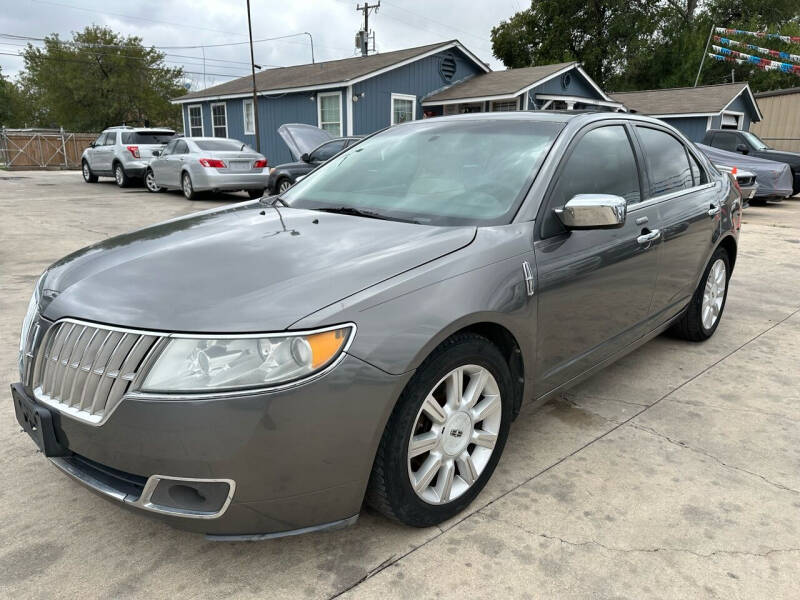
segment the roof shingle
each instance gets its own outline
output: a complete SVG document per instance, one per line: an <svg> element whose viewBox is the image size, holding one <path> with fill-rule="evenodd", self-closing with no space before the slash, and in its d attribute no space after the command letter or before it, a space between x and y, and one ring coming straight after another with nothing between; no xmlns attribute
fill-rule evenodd
<svg viewBox="0 0 800 600"><path fill-rule="evenodd" d="M424 99L425 103L432 103L462 99L514 95L529 86L565 68L575 64L575 61L548 65L511 69L482 74L453 85Z"/></svg>
<svg viewBox="0 0 800 600"><path fill-rule="evenodd" d="M661 89L629 92L609 93L614 100L623 104L629 109L636 112L649 115L665 115L691 113L718 113L726 107L748 85L745 83L735 83L693 87Z"/></svg>
<svg viewBox="0 0 800 600"><path fill-rule="evenodd" d="M269 69L256 73L256 85L259 92L316 86L346 82L437 49L457 42L457 39L438 43L390 52L317 63ZM215 86L183 95L175 100L179 101L192 99L207 98L248 93L252 91L252 79L250 75Z"/></svg>

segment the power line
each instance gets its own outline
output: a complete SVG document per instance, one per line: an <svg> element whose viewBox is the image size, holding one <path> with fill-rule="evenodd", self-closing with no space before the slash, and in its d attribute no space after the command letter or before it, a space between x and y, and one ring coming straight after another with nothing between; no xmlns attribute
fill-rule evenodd
<svg viewBox="0 0 800 600"><path fill-rule="evenodd" d="M95 64L90 61L77 59L72 59L56 57L41 56L42 59L57 62L66 62L86 64ZM237 78L242 76L240 75L214 73L207 73L205 75L232 78ZM203 75L203 72L183 70L181 71L185 74ZM5 55L19 57L23 56L17 53L0 52L0 55ZM156 67L146 67L142 67L147 70L160 71L166 70L167 69Z"/></svg>

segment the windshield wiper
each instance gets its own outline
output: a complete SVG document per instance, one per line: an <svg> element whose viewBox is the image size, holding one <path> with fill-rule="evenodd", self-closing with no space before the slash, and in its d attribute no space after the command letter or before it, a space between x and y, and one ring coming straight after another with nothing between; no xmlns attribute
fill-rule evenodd
<svg viewBox="0 0 800 600"><path fill-rule="evenodd" d="M411 219L405 219L388 216L377 212L345 206L339 207L324 207L314 209L323 212L350 215L383 220L404 222L408 223L419 224L418 221Z"/></svg>

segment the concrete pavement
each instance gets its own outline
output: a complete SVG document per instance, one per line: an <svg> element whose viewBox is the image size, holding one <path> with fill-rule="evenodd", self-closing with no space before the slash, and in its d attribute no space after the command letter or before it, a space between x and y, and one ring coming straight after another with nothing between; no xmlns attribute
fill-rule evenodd
<svg viewBox="0 0 800 600"><path fill-rule="evenodd" d="M341 531L256 543L217 544L120 509L67 479L50 466L18 428L8 396L0 415L0 475L0 597L29 598L219 597L256 598L406 597L635 598L794 598L800 596L800 367L800 199L747 210L725 315L714 339L697 345L662 336L537 411L524 411L513 425L507 447L491 482L467 512L441 527L418 530L397 525L365 510L356 526ZM78 172L0 172L0 381L15 382L19 327L36 277L54 260L91 242L160 220L218 205L220 201L187 202L180 194L149 194L142 189L119 190L111 183L84 185Z"/></svg>

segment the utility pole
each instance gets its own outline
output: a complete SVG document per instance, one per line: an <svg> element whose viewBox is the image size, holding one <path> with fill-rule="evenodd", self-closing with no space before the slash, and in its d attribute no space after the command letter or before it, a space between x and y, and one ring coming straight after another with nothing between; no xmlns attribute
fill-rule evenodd
<svg viewBox="0 0 800 600"><path fill-rule="evenodd" d="M258 111L257 96L257 91L255 75L255 69L253 43L250 7L250 0L247 0L247 11L250 47L251 61L252 85L253 107L255 131L256 152L261 153L260 144L259 113Z"/></svg>
<svg viewBox="0 0 800 600"><path fill-rule="evenodd" d="M364 26L360 38L362 56L367 56L369 49L369 30L368 19L370 11L374 9L376 13L380 6L380 0L376 3L378 4L371 5L366 1L363 6L357 4L356 12L363 12L364 18Z"/></svg>

